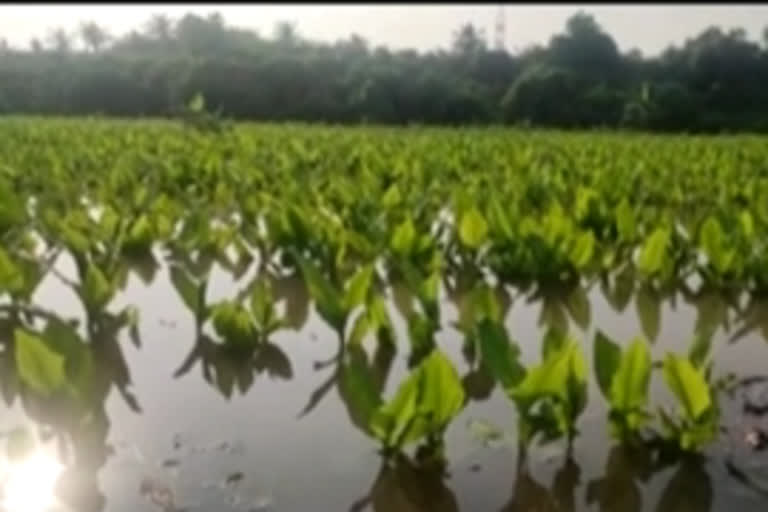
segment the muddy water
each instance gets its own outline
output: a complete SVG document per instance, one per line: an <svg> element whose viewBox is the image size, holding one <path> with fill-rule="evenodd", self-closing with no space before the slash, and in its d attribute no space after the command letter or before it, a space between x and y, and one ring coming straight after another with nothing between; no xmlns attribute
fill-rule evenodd
<svg viewBox="0 0 768 512"><path fill-rule="evenodd" d="M68 469L59 483L60 493L73 511L163 510L151 501L170 503L165 510L216 511L523 511L590 510L613 511L765 511L768 499L759 486L768 487L768 455L746 448L738 429L751 420L743 416L736 397L723 421L731 430L702 456L653 472L643 455L619 447L608 436L605 404L593 376L590 381L588 409L581 418L572 456L567 458L563 442L531 447L523 465L515 441L516 412L510 401L479 372L473 372L462 352L462 336L450 326L458 317L457 293L444 295L439 345L451 358L467 384L470 402L449 428L445 438L449 467L444 475L417 470L412 455L394 468L384 467L375 442L355 427L335 386L333 359L340 347L334 335L309 305L306 289L297 279L286 279L277 290L292 302L291 316L301 329L277 331L267 352L253 365L227 357L199 339L193 318L170 285L166 268L159 268L150 284L133 277L111 309L131 304L140 310L138 337L124 331L97 353L97 387L102 390L103 418L86 420L68 406L15 401L0 412L0 429L23 425L51 429L60 460ZM759 325L731 343L734 334L768 314L768 307L741 305L742 315L728 309L717 296L671 300L637 295L620 311L611 305L599 285L566 294L550 293L545 297L515 296L505 320L511 337L520 343L525 364L539 362L540 341L548 323L566 324L583 342L588 362L592 360L592 339L597 328L623 343L640 334L653 339L654 360L669 350L685 352L696 326L716 328L715 373L723 375L732 371L740 377L767 374L768 346ZM34 301L64 317L82 317L82 308L74 295L51 276L39 288ZM380 361L391 363L386 387L390 397L407 373L408 344L403 323L393 302L389 302L401 349ZM214 272L208 292L209 301L232 297L240 286L222 272ZM503 429L505 439L491 443L468 426L477 421ZM655 401L667 399L662 380L655 375L652 386ZM728 457L751 482L747 483L728 472ZM60 272L74 277L71 261L61 259ZM373 339L366 346L373 353Z"/></svg>

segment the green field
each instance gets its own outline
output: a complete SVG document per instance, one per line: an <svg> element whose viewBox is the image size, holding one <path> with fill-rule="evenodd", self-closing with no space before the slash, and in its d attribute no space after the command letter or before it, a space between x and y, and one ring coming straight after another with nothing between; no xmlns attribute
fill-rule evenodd
<svg viewBox="0 0 768 512"><path fill-rule="evenodd" d="M147 305L123 300L130 283L167 283L184 306L195 340L191 360L223 357L267 368L276 356L290 378L290 362L282 351L301 353L304 333L289 346L273 341L286 331L301 333L309 315L317 315L338 347L331 359L335 386L354 426L389 458L416 445L442 455L445 433L472 400L481 400L448 352L459 346L471 370L499 388L516 414L517 439L525 446L535 441L578 443L580 418L589 404L601 403L600 415L616 443L680 454L700 453L718 440L723 392L741 384L738 366L718 367L722 331L767 329L759 306L768 286L768 139L749 136L699 137L529 131L496 128L457 129L238 124L214 132L175 122L8 118L0 122L0 329L3 396L7 402L56 399L87 416L105 416L104 403L113 386L124 392L126 383L103 377L117 368L100 359L124 329L136 341L141 317L152 312ZM592 321L590 303L596 290L619 313L634 299L641 328L626 339L614 340ZM681 297L701 308L695 326L683 338L659 344L661 305ZM404 349L407 369L395 387L386 387L365 350ZM542 304L538 339L517 339L508 319L512 306L526 301ZM76 326L64 312L42 303L41 283L52 278L83 310ZM236 373L205 378L230 398L237 385L245 394L254 380ZM298 277L315 308L312 312L279 284ZM215 273L231 282L213 300L209 286ZM74 262L68 274L57 266L64 256ZM447 331L454 333L449 347L438 340ZM653 382L670 395L658 401ZM311 411L327 390L310 400ZM533 345L537 357L522 356Z"/></svg>

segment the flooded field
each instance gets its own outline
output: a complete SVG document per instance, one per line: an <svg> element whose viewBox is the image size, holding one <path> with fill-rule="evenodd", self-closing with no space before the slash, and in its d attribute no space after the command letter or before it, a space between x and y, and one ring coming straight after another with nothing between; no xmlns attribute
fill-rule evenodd
<svg viewBox="0 0 768 512"><path fill-rule="evenodd" d="M657 511L763 511L768 501L768 371L768 179L765 141L759 137L688 137L485 129L398 129L236 124L216 131L190 123L13 118L0 126L0 455L0 509L8 512L209 511Z"/></svg>
<svg viewBox="0 0 768 512"><path fill-rule="evenodd" d="M334 332L317 316L302 278L294 275L272 282L281 307L293 314L292 329L280 331L252 358L230 353L196 330L194 317L171 285L167 266L159 263L148 283L132 275L124 292L114 302L113 311L132 304L139 312L136 328L111 329L100 325L89 340L79 300L52 275L43 281L36 292L36 303L64 319L81 318L80 335L88 340L93 359L92 401L85 408L59 399L42 399L19 391L8 348L3 355L2 391L6 404L0 419L4 431L24 426L42 441L41 451L63 467L58 496L63 510L94 511L125 510L335 510L354 511L549 510L656 511L763 510L768 494L768 458L749 439L767 421L743 405L768 406L768 386L756 382L725 399L721 438L701 455L659 461L653 449L624 447L610 440L606 422L607 406L596 385L590 360L588 402L569 456L564 440L529 447L522 454L518 442L516 409L487 372L463 350L464 335L454 327L464 298L461 290L441 289L442 327L436 341L458 369L468 404L450 424L445 435L446 464L435 464L411 450L387 462L380 454L378 444L355 424L353 405L338 388L339 342ZM767 311L758 301L735 310L719 294L686 298L682 293L654 299L633 292L619 311L597 284L558 295L507 289L509 307L503 318L512 338L520 344L524 365L537 362L542 338L553 321L567 326L589 354L598 328L614 339L627 340L639 335L652 339L654 360L667 351L685 351L694 331L709 330L714 333L713 351L717 375L735 374L739 378L765 376ZM368 340L363 344L386 395L391 397L408 373L408 334L391 295L387 302L399 341L395 350ZM221 271L212 271L207 299L228 298L243 285ZM57 264L61 276L74 275L72 260L64 255ZM667 400L667 393L659 379L652 381L652 397Z"/></svg>

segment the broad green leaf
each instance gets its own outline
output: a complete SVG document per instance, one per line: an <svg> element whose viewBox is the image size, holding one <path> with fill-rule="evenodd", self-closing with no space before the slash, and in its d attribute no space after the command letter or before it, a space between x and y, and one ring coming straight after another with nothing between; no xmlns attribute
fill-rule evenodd
<svg viewBox="0 0 768 512"><path fill-rule="evenodd" d="M513 399L520 402L523 410L527 410L536 400L545 397L558 397L565 402L568 392L568 382L570 367L570 355L564 350L543 361L538 367L529 368L524 378L518 386L512 390L511 395Z"/></svg>
<svg viewBox="0 0 768 512"><path fill-rule="evenodd" d="M145 249L151 247L153 240L152 228L149 220L146 215L141 215L133 224L129 231L125 241L125 245L131 248L138 248Z"/></svg>
<svg viewBox="0 0 768 512"><path fill-rule="evenodd" d="M438 308L437 304L440 282L440 273L434 272L421 282L419 286L419 297L424 305L428 308L434 309L436 312Z"/></svg>
<svg viewBox="0 0 768 512"><path fill-rule="evenodd" d="M520 383L525 375L525 370L519 362L519 350L516 345L511 343L503 326L486 318L484 318L477 323L476 335L480 348L483 364L489 369L491 373L502 385L507 393Z"/></svg>
<svg viewBox="0 0 768 512"><path fill-rule="evenodd" d="M454 367L447 358L435 349L419 365L401 385L392 401L384 405L373 415L371 427L372 432L388 446L400 447L418 440L428 434L442 431L463 406L465 397L463 387Z"/></svg>
<svg viewBox="0 0 768 512"><path fill-rule="evenodd" d="M343 329L348 311L344 306L343 297L333 286L317 269L314 264L307 260L297 252L293 253L301 269L311 296L316 301L316 305L319 312L335 329L339 330Z"/></svg>
<svg viewBox="0 0 768 512"><path fill-rule="evenodd" d="M549 358L553 355L563 350L566 346L569 340L567 332L553 326L552 328L548 329L544 337L542 344L542 350L541 355L543 361Z"/></svg>
<svg viewBox="0 0 768 512"><path fill-rule="evenodd" d="M427 426L423 417L417 417L417 403L422 377L421 367L417 367L400 386L393 399L375 411L371 419L371 432L386 446L392 446L396 443L403 445L419 438L427 433Z"/></svg>
<svg viewBox="0 0 768 512"><path fill-rule="evenodd" d="M458 412L464 407L465 393L458 374L454 366L440 350L434 350L422 363L423 378L422 393L418 405L420 412L429 418L431 430L437 431L443 430Z"/></svg>
<svg viewBox="0 0 768 512"><path fill-rule="evenodd" d="M274 306L274 299L269 281L260 278L251 295L251 310L256 322L258 328L267 334L279 327L280 321L277 317Z"/></svg>
<svg viewBox="0 0 768 512"><path fill-rule="evenodd" d="M82 287L83 299L90 310L98 310L107 305L111 298L113 293L112 287L107 279L101 271L96 265L89 263L86 272L85 278Z"/></svg>
<svg viewBox="0 0 768 512"><path fill-rule="evenodd" d="M646 238L641 250L637 265L638 269L643 273L647 275L652 275L658 273L663 267L666 261L670 234L666 228L658 227L650 236Z"/></svg>
<svg viewBox="0 0 768 512"><path fill-rule="evenodd" d="M576 195L575 214L576 218L580 221L586 218L598 196L596 191L592 189L584 187L579 187Z"/></svg>
<svg viewBox="0 0 768 512"><path fill-rule="evenodd" d="M222 338L226 344L235 348L241 348L246 349L254 347L258 340L258 336L249 314L242 305L230 301L226 301L215 305L212 309L212 320L215 331Z"/></svg>
<svg viewBox="0 0 768 512"><path fill-rule="evenodd" d="M602 331L598 330L595 336L594 343L594 359L593 363L599 388L606 399L610 401L610 395L611 383L615 376L620 364L621 356L621 350L619 346L605 335Z"/></svg>
<svg viewBox="0 0 768 512"><path fill-rule="evenodd" d="M347 311L351 310L355 307L364 303L368 294L369 290L371 286L374 269L373 264L367 264L360 268L356 274L351 279L348 283L345 294L344 306Z"/></svg>
<svg viewBox="0 0 768 512"><path fill-rule="evenodd" d="M413 221L409 215L395 230L390 241L390 246L395 253L401 256L408 256L413 251L417 236L416 230Z"/></svg>
<svg viewBox="0 0 768 512"><path fill-rule="evenodd" d="M626 413L639 411L646 405L651 373L651 359L648 347L644 340L636 338L627 348L621 360L610 387L610 402L613 409Z"/></svg>
<svg viewBox="0 0 768 512"><path fill-rule="evenodd" d="M392 327L390 317L387 311L385 302L382 298L377 296L372 299L367 306L366 313L369 318L372 330L386 330L391 332L393 328Z"/></svg>
<svg viewBox="0 0 768 512"><path fill-rule="evenodd" d="M565 303L568 311L575 322L583 330L587 330L591 321L591 304L584 288L580 286L578 286L569 294Z"/></svg>
<svg viewBox="0 0 768 512"><path fill-rule="evenodd" d="M413 357L418 358L432 350L434 346L434 339L435 327L429 318L414 312L408 317L407 322L408 333L412 351Z"/></svg>
<svg viewBox="0 0 768 512"><path fill-rule="evenodd" d="M203 306L198 288L193 281L187 272L177 265L171 265L169 273L171 282L174 288L177 292L188 309L195 314L199 312Z"/></svg>
<svg viewBox="0 0 768 512"><path fill-rule="evenodd" d="M382 198L382 207L389 209L393 209L402 202L402 196L399 188L396 184L392 184L387 190Z"/></svg>
<svg viewBox="0 0 768 512"><path fill-rule="evenodd" d="M663 374L667 384L682 406L687 417L691 420L696 421L704 415L712 406L712 401L709 388L702 372L693 366L690 360L670 353L663 363Z"/></svg>
<svg viewBox="0 0 768 512"><path fill-rule="evenodd" d="M573 265L578 269L584 269L592 261L594 253L595 241L594 235L591 230L583 233L577 238L573 249L570 255L570 259Z"/></svg>
<svg viewBox="0 0 768 512"><path fill-rule="evenodd" d="M480 247L485 241L487 237L488 227L486 221L478 210L473 207L463 214L460 222L459 231L460 240L463 244L471 248L476 249Z"/></svg>
<svg viewBox="0 0 768 512"><path fill-rule="evenodd" d="M692 364L698 369L702 369L709 355L711 348L713 339L711 335L708 335L697 333L694 338L689 351L689 358Z"/></svg>
<svg viewBox="0 0 768 512"><path fill-rule="evenodd" d="M119 214L110 206L106 206L99 220L99 224L102 237L105 239L109 239L114 235L120 220Z"/></svg>
<svg viewBox="0 0 768 512"><path fill-rule="evenodd" d="M459 306L459 319L457 323L458 327L467 333L474 328L475 324L483 319L487 318L494 322L499 323L502 319L501 309L493 289L485 283L481 283L474 288L471 293L464 297Z"/></svg>
<svg viewBox="0 0 768 512"><path fill-rule="evenodd" d="M339 377L339 391L354 423L366 432L370 432L373 416L382 404L382 400L377 391L365 359L365 353L361 350L351 349L345 361L341 366Z"/></svg>
<svg viewBox="0 0 768 512"><path fill-rule="evenodd" d="M705 251L710 258L715 259L721 250L723 245L723 233L719 221L714 217L710 216L702 224L700 235L700 242Z"/></svg>
<svg viewBox="0 0 768 512"><path fill-rule="evenodd" d="M640 322L643 332L649 341L655 342L659 334L661 327L661 303L652 290L645 287L640 287L635 296L635 304Z"/></svg>
<svg viewBox="0 0 768 512"><path fill-rule="evenodd" d="M88 345L78 335L73 326L61 321L50 320L41 337L49 347L63 357L65 361L65 373L69 387L80 398L86 399L92 390L93 362L93 357Z"/></svg>
<svg viewBox="0 0 768 512"><path fill-rule="evenodd" d="M65 221L66 222L57 222L59 229L59 233L63 240L64 244L68 249L76 254L84 255L88 252L90 245L89 239L77 228Z"/></svg>
<svg viewBox="0 0 768 512"><path fill-rule="evenodd" d="M35 391L44 395L48 395L63 388L66 384L65 365L65 358L49 347L44 340L37 336L21 329L15 329L15 355L17 368L22 381Z"/></svg>
<svg viewBox="0 0 768 512"><path fill-rule="evenodd" d="M355 320L353 327L348 339L348 343L351 345L355 345L360 344L371 328L371 323L368 314L365 312L361 312Z"/></svg>
<svg viewBox="0 0 768 512"><path fill-rule="evenodd" d="M719 272L724 273L728 271L735 256L735 252L728 250L725 246L725 237L721 225L715 217L711 216L702 224L700 235L700 242L707 256L712 264Z"/></svg>
<svg viewBox="0 0 768 512"><path fill-rule="evenodd" d="M12 293L16 293L24 288L24 275L20 268L13 262L5 251L0 246L0 293L7 291Z"/></svg>

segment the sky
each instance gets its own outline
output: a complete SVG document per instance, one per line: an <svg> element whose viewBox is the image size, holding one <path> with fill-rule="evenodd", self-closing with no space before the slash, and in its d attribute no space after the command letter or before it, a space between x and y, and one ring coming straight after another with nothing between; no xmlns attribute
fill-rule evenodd
<svg viewBox="0 0 768 512"><path fill-rule="evenodd" d="M153 13L165 13L176 19L188 12L204 15L219 11L228 24L255 30L268 37L278 21L294 22L301 35L310 39L332 42L356 33L364 37L374 45L385 45L393 49L412 48L422 51L448 46L456 29L464 23L470 22L483 29L492 41L494 24L500 4L445 5L423 4L320 5L316 4L187 4L142 4L81 5L75 4L2 4L0 8L0 38L5 38L12 46L28 47L31 37L43 38L53 28L61 27L74 31L82 21L95 21L115 36L143 26ZM621 50L639 49L646 55L656 55L671 43L679 44L711 25L718 25L725 29L740 27L745 29L750 40L761 40L763 28L768 25L768 5L748 4L698 5L648 4L607 5L553 4L506 5L503 11L506 24L506 47L513 52L534 43L545 44L554 33L562 32L566 19L578 10L583 10L593 15L599 24L614 37Z"/></svg>

